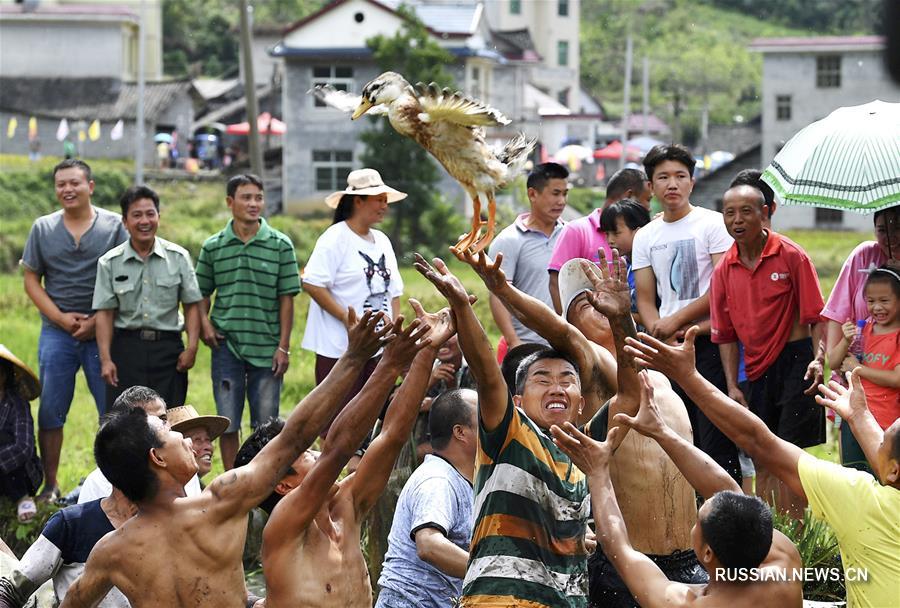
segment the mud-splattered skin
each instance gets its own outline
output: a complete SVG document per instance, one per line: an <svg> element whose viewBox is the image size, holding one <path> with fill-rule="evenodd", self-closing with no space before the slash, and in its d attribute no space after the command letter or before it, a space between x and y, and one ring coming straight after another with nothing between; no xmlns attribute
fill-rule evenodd
<svg viewBox="0 0 900 608"><path fill-rule="evenodd" d="M247 513L229 517L216 517L215 499L208 490L201 496L175 499L168 508L155 507L141 511L114 533L108 535L97 544L89 560L106 571L109 581L123 592L134 608L155 607L199 608L204 607L241 608L246 599L241 558L246 533ZM78 590L74 586L75 593L67 596L64 606L82 606Z"/></svg>
<svg viewBox="0 0 900 608"><path fill-rule="evenodd" d="M320 510L311 524L297 537L281 543L275 548L274 543L265 543L263 547L263 562L267 583L266 608L292 608L300 606L307 608L372 608L372 590L367 568L360 546L360 522L355 511L350 485L354 476L348 476L337 485L337 490Z"/></svg>

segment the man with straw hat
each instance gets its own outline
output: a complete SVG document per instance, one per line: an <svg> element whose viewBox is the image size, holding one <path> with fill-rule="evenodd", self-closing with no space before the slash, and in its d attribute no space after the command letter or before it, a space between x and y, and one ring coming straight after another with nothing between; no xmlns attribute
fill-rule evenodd
<svg viewBox="0 0 900 608"><path fill-rule="evenodd" d="M353 307L358 314L368 310L384 313L389 320L397 317L403 286L392 244L386 234L374 228L386 217L389 204L404 200L408 195L385 184L377 170L365 168L353 171L347 176L347 187L326 197L325 204L334 210L333 223L319 238L301 276L303 287L311 299L302 347L316 354L315 381L320 384L347 348L348 307ZM378 360L377 356L370 360L342 398L340 409L358 393L374 370Z"/></svg>
<svg viewBox="0 0 900 608"><path fill-rule="evenodd" d="M36 513L36 506L33 497L43 478L41 464L35 449L33 422L29 402L40 395L41 385L33 371L7 348L0 343L0 496L17 503L17 517L20 522L26 522L32 519Z"/></svg>
<svg viewBox="0 0 900 608"><path fill-rule="evenodd" d="M230 422L227 417L212 415L200 415L191 404L179 407L171 408L167 411L167 420L171 429L181 433L185 437L192 440L192 448L198 468L197 477L201 478L211 471L211 463L213 452L213 442L226 431Z"/></svg>

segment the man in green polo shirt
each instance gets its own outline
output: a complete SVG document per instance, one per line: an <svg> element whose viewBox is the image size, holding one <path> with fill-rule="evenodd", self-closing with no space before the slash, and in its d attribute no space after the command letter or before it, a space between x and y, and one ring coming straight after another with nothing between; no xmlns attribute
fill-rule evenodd
<svg viewBox="0 0 900 608"><path fill-rule="evenodd" d="M133 385L152 387L170 407L184 405L187 389L187 371L193 367L198 346L200 326L198 303L202 298L189 254L184 248L156 236L159 223L159 196L145 185L128 188L120 200L122 220L131 238L99 257L92 306L96 311L96 334L102 377L106 382L106 403L113 403L122 392ZM188 337L187 349L182 343L181 332L184 327ZM179 313L179 302L184 310L184 318Z"/></svg>
<svg viewBox="0 0 900 608"><path fill-rule="evenodd" d="M212 376L214 397L219 415L226 416L232 421L219 443L225 470L232 468L239 445L238 437L245 398L249 401L252 428L278 414L282 381L289 364L290 338L293 320L293 298L300 291L299 273L293 244L287 236L269 226L263 217L264 203L263 183L258 176L243 173L228 180L226 200L233 217L224 230L205 240L198 259L197 278L203 298L201 305L201 338L212 350ZM215 299L210 313L210 298L215 291Z"/></svg>

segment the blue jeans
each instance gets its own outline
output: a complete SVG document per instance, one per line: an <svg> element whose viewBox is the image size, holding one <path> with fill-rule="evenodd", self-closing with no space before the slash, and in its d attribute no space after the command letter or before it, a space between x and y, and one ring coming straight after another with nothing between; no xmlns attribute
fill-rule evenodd
<svg viewBox="0 0 900 608"><path fill-rule="evenodd" d="M63 427L73 399L77 372L79 368L83 370L89 389L93 396L99 416L106 412L106 385L100 374L101 369L96 341L79 341L63 330L44 321L39 338L39 372L42 388L38 418L39 429L51 430Z"/></svg>
<svg viewBox="0 0 900 608"><path fill-rule="evenodd" d="M250 403L251 427L255 428L270 418L278 416L281 390L283 378L275 378L271 369L253 366L234 355L224 342L219 346L211 349L211 372L214 397L219 415L228 417L231 421L225 433L237 433L240 429L245 398Z"/></svg>
<svg viewBox="0 0 900 608"><path fill-rule="evenodd" d="M414 598L406 596L390 588L381 587L375 608L421 608L422 604Z"/></svg>

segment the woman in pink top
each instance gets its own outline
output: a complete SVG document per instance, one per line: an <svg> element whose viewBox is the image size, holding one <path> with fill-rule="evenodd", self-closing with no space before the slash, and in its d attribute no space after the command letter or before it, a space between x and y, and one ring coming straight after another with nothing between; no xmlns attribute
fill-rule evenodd
<svg viewBox="0 0 900 608"><path fill-rule="evenodd" d="M863 289L869 271L885 264L890 260L900 260L900 207L893 207L875 213L874 228L876 241L865 241L856 247L845 262L821 315L828 319L826 339L829 348L842 338L842 325L848 321L865 320L868 315ZM840 361L831 367L837 370L840 366Z"/></svg>

